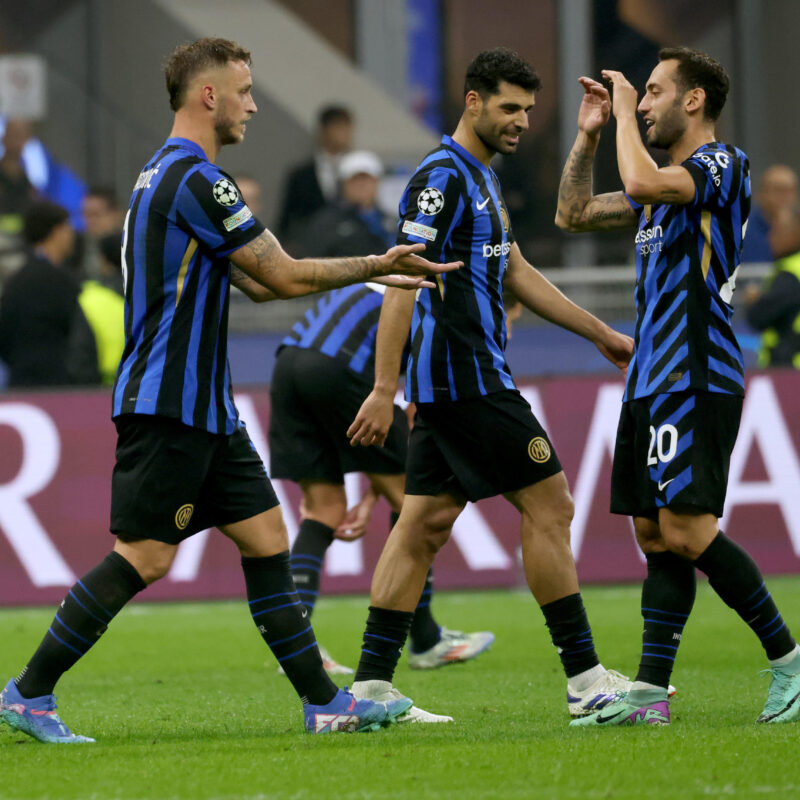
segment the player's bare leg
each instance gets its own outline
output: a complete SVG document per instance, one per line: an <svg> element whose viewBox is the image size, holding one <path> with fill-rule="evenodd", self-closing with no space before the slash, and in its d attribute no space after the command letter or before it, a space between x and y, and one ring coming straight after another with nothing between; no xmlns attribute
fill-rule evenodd
<svg viewBox="0 0 800 800"><path fill-rule="evenodd" d="M374 607L410 612L415 609L424 584L427 573L435 558L436 554L449 538L452 526L466 503L462 500L458 500L447 493L436 497L407 495L404 499L400 516L385 545L372 578L370 601Z"/></svg>
<svg viewBox="0 0 800 800"><path fill-rule="evenodd" d="M612 670L605 670L595 651L590 627L583 605L570 544L570 526L574 509L572 498L563 471L543 480L505 496L521 513L521 539L523 562L527 582L544 615L552 640L558 651L567 677L568 710L572 716L579 716L608 703L629 686L627 678Z"/></svg>
<svg viewBox="0 0 800 800"><path fill-rule="evenodd" d="M370 608L360 662L352 689L355 696L386 701L404 696L392 685L393 674L408 633L427 574L439 549L447 542L453 524L466 502L444 493L438 496L405 496L399 518L386 543L373 576ZM432 714L414 706L397 720L401 722L437 723L453 721L451 717Z"/></svg>

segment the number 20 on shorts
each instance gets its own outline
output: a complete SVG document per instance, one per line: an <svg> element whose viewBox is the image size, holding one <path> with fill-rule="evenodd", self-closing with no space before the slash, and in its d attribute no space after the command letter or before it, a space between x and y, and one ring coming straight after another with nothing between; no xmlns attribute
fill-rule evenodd
<svg viewBox="0 0 800 800"><path fill-rule="evenodd" d="M650 441L647 462L648 466L655 466L659 461L664 462L669 462L675 455L677 449L678 439L678 432L675 426L671 424L663 424L657 430L654 426L650 426Z"/></svg>

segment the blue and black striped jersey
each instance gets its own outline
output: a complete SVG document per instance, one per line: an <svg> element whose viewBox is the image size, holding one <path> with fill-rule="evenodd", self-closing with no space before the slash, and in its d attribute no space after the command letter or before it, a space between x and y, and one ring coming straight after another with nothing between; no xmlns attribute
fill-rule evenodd
<svg viewBox="0 0 800 800"><path fill-rule="evenodd" d="M292 328L292 332L282 340L279 350L290 346L316 350L321 353L344 362L351 371L358 375L371 386L374 381L375 343L384 287L376 284L357 284L330 291L321 296L316 303Z"/></svg>
<svg viewBox="0 0 800 800"><path fill-rule="evenodd" d="M644 206L629 200L641 217L635 238L637 279L635 294L637 313L634 355L629 366L624 400L671 392L690 390L742 395L744 391L742 354L731 325L733 310L731 303L750 206L749 160L739 148L715 142L704 145L682 163L694 180L696 191L695 200L687 205L657 204Z"/></svg>
<svg viewBox="0 0 800 800"><path fill-rule="evenodd" d="M234 404L227 355L227 336L230 266L227 256L258 236L264 229L244 203L233 179L207 159L202 149L192 141L171 137L144 167L134 186L123 231L123 272L125 284L125 346L113 393L113 416L129 413L154 414L179 419L185 424L217 433L231 433L240 425Z"/></svg>
<svg viewBox="0 0 800 800"><path fill-rule="evenodd" d="M460 269L437 277L438 289L420 290L414 310L411 331L411 349L406 378L406 397L409 401L426 402L466 399L516 387L505 358L506 330L502 288L508 257L514 239L496 174L448 136L444 136L440 145L425 157L412 177L401 199L398 243L426 243L425 257L433 261L445 262L461 260L465 264Z"/></svg>

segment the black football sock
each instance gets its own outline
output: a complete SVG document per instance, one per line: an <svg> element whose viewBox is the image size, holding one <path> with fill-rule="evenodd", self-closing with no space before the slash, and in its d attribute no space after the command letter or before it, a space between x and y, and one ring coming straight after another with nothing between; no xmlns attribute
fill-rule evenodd
<svg viewBox="0 0 800 800"><path fill-rule="evenodd" d="M780 614L766 587L760 570L747 552L720 531L703 553L694 561L694 565L706 574L713 589L727 605L737 612L758 637L767 654L767 658L773 660L788 654L795 646L795 641Z"/></svg>
<svg viewBox="0 0 800 800"><path fill-rule="evenodd" d="M600 664L594 645L591 631L580 593L576 593L541 606L552 641L558 651L567 679L593 668Z"/></svg>
<svg viewBox="0 0 800 800"><path fill-rule="evenodd" d="M58 679L84 655L106 630L108 625L125 604L147 585L136 570L122 555L112 551L105 559L75 584L64 599L50 627L36 652L15 681L22 697L31 698L51 694Z"/></svg>
<svg viewBox="0 0 800 800"><path fill-rule="evenodd" d="M298 595L308 611L309 615L313 612L319 592L320 576L326 551L332 542L334 529L316 520L304 519L301 524L291 552L291 569Z"/></svg>
<svg viewBox="0 0 800 800"><path fill-rule="evenodd" d="M430 606L432 600L433 586L433 572L431 568L428 572L418 605L415 610L410 630L410 639L411 649L416 653L424 652L435 646L441 640L441 628L434 620Z"/></svg>
<svg viewBox="0 0 800 800"><path fill-rule="evenodd" d="M374 607L370 606L359 664L354 678L355 682L372 680L391 681L411 624L413 613Z"/></svg>
<svg viewBox="0 0 800 800"><path fill-rule="evenodd" d="M309 613L299 598L291 576L289 550L269 557L242 558L242 567L244 572L250 611L256 625L303 702L324 706L331 701L338 690L324 670L313 630L308 618Z"/></svg>
<svg viewBox="0 0 800 800"><path fill-rule="evenodd" d="M668 689L671 675L684 627L692 610L696 593L696 571L693 563L671 552L647 553L647 576L642 586L641 611L644 623L641 660L636 680Z"/></svg>

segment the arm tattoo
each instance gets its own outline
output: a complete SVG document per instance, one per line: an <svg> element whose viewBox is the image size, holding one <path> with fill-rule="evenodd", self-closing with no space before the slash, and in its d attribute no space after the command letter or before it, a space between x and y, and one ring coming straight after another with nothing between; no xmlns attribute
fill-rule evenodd
<svg viewBox="0 0 800 800"><path fill-rule="evenodd" d="M592 198L592 168L594 160L593 154L573 148L563 169L559 187L557 214L570 224L576 224L581 218L585 207Z"/></svg>
<svg viewBox="0 0 800 800"><path fill-rule="evenodd" d="M592 228L603 229L614 229L630 227L636 224L638 216L622 192L615 192L594 197L584 211L582 222Z"/></svg>
<svg viewBox="0 0 800 800"><path fill-rule="evenodd" d="M375 259L370 257L295 260L286 255L275 237L267 230L241 249L248 254L247 263L239 262L245 269L235 269L263 286L268 287L284 296L296 296L323 291L367 280L383 273ZM240 276L232 272L231 279L235 285Z"/></svg>
<svg viewBox="0 0 800 800"><path fill-rule="evenodd" d="M594 195L593 190L592 170L595 156L586 150L572 148L563 171L559 188L557 215L573 230L581 231L592 230L605 230L629 227L636 223L637 216L622 192Z"/></svg>
<svg viewBox="0 0 800 800"><path fill-rule="evenodd" d="M231 268L230 273L230 283L238 288L241 288L253 279L231 262L230 265Z"/></svg>

